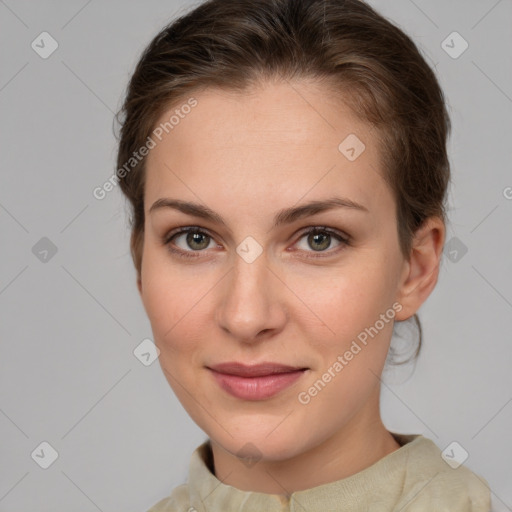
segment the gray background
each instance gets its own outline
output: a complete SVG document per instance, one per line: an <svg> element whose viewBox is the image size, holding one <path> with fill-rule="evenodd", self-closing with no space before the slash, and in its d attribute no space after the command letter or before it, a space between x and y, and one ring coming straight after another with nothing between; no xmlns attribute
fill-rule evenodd
<svg viewBox="0 0 512 512"><path fill-rule="evenodd" d="M128 245L127 208L117 188L100 202L91 193L115 171L115 140L112 133L112 114L118 109L129 75L145 45L166 22L192 5L184 1L0 1L1 74L0 93L2 132L0 207L1 251L0 288L0 511L144 511L185 480L191 453L206 435L190 420L168 386L157 361L146 367L132 353L142 340L153 336L136 289ZM511 131L512 93L512 2L508 0L463 1L381 0L370 2L414 38L437 71L448 101L454 127L450 148L454 179L450 192L450 222L447 239L452 252L444 258L439 285L420 312L425 332L424 348L417 365L385 372L382 396L382 413L386 427L397 432L425 434L442 449L455 440L470 453L465 464L488 480L492 488L494 511L512 510L512 379L511 375L512 265L511 219L512 215ZM30 46L46 30L60 45L48 59L41 58ZM440 44L455 30L470 44L459 58L449 56ZM30 455L46 440L59 454L49 469L42 469ZM45 236L58 248L44 259ZM460 39L450 44L460 50Z"/></svg>

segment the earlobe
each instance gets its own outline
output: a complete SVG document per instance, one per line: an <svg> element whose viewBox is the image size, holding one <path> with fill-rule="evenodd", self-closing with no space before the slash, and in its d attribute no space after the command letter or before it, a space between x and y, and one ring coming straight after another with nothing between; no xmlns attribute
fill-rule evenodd
<svg viewBox="0 0 512 512"><path fill-rule="evenodd" d="M414 235L411 253L400 289L399 300L403 308L396 318L397 321L405 320L415 314L431 293L436 285L439 273L439 269L445 235L445 224L439 217L432 217L427 219Z"/></svg>

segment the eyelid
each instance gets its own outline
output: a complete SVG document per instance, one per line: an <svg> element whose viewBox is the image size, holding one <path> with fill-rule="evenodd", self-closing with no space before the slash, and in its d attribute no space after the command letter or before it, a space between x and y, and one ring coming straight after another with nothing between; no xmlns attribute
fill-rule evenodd
<svg viewBox="0 0 512 512"><path fill-rule="evenodd" d="M215 240L215 236L208 231L208 229L195 225L190 225L188 226L183 226L176 228L165 234L162 238L162 243L167 244L171 241L172 238L178 235L185 234L189 232L206 234L213 240ZM200 250L195 252L201 252Z"/></svg>
<svg viewBox="0 0 512 512"><path fill-rule="evenodd" d="M335 228L332 228L328 226L318 225L311 225L301 229L300 236L301 237L312 232L326 232L332 235L337 236L348 243L350 240L350 236L342 231Z"/></svg>

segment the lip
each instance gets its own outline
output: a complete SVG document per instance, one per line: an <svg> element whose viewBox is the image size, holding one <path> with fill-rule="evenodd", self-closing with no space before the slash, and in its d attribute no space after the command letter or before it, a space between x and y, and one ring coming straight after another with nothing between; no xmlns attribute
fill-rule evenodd
<svg viewBox="0 0 512 512"><path fill-rule="evenodd" d="M293 367L276 363L266 362L255 365L246 365L236 362L229 362L207 367L220 387L231 395L244 400L263 400L274 396L294 383L303 375L308 368L300 367Z"/></svg>

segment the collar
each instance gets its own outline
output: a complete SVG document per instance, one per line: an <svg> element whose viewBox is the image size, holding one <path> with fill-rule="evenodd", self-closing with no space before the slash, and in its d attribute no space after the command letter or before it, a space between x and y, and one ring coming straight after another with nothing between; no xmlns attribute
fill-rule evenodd
<svg viewBox="0 0 512 512"><path fill-rule="evenodd" d="M343 479L300 491L293 492L290 496L244 491L223 483L213 473L213 459L210 441L206 441L195 450L191 457L188 480L190 504L198 510L207 510L213 512L264 510L270 512L317 510L337 510L341 503L361 503L361 509L351 507L351 512L366 512L367 506L361 498L366 497L377 489L385 488L390 495L399 495L404 488L411 452L419 450L434 455L433 447L438 454L439 450L433 442L421 435L391 433L401 446L369 467L355 474Z"/></svg>

